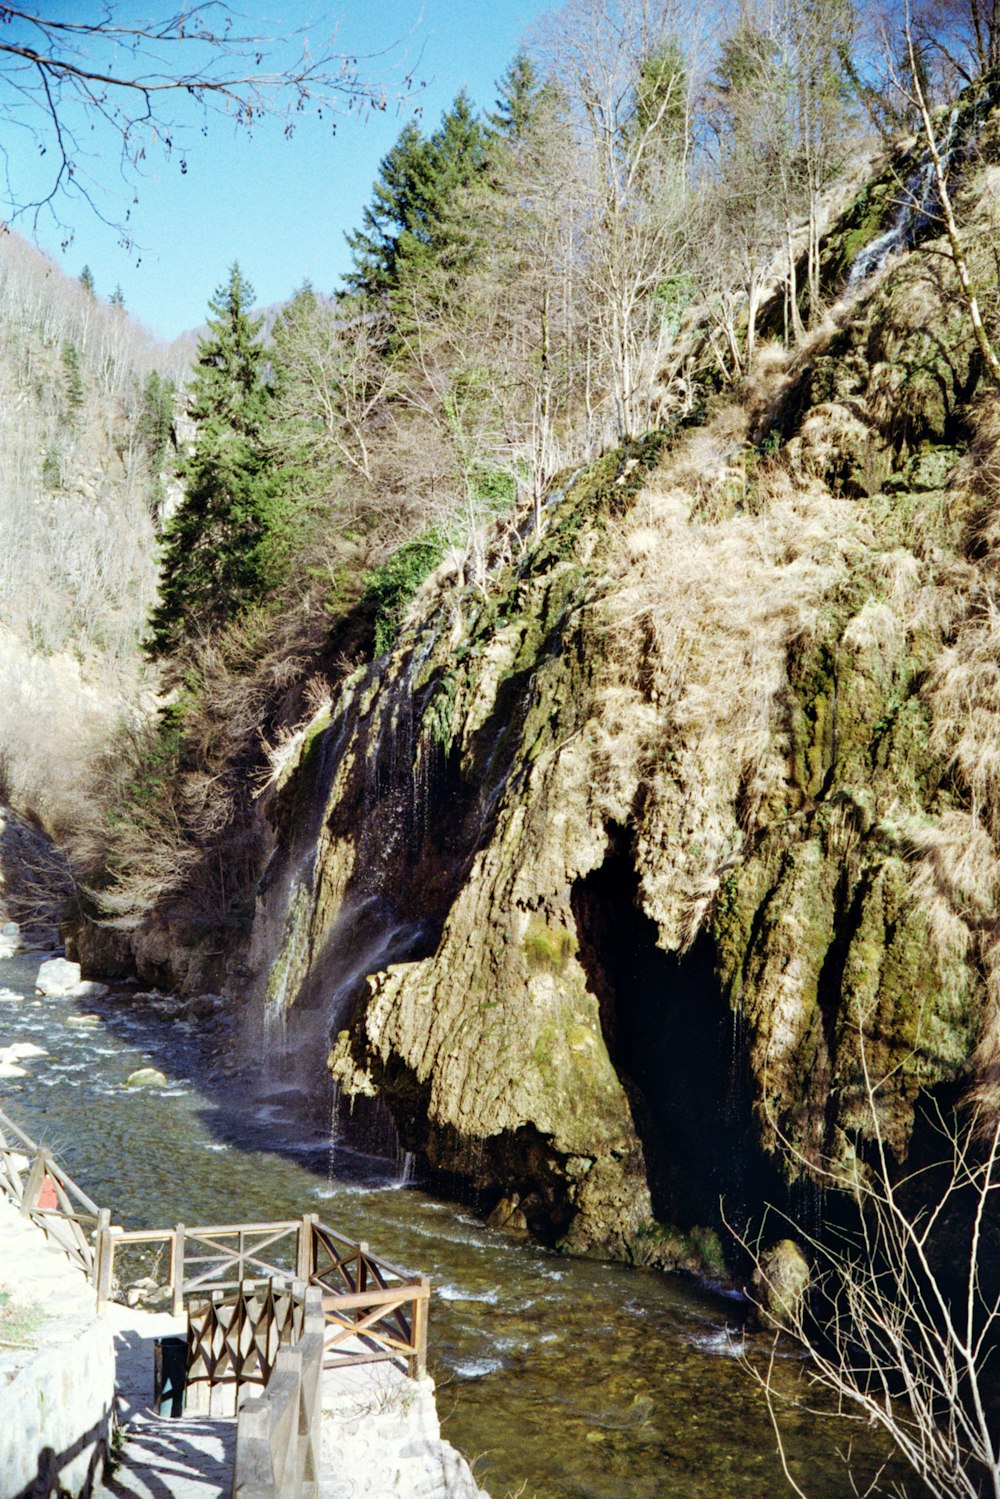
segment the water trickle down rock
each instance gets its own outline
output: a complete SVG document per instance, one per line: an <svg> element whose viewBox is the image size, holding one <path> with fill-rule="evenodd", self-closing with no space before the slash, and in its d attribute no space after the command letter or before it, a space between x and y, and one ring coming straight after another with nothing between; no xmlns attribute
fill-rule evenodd
<svg viewBox="0 0 1000 1499"><path fill-rule="evenodd" d="M855 258L847 278L847 289L853 290L882 268L892 254L912 247L926 228L938 219L941 207L936 172L929 147L923 153L917 166L906 183L894 222L890 228L861 249ZM936 143L943 170L947 174L956 149L956 128L960 117L957 106L950 111L941 139Z"/></svg>

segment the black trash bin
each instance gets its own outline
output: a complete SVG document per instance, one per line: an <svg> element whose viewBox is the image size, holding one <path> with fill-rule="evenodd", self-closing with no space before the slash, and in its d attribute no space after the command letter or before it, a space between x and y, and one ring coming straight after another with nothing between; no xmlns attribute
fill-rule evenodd
<svg viewBox="0 0 1000 1499"><path fill-rule="evenodd" d="M183 1412L187 1356L187 1340L185 1336L175 1335L154 1339L154 1408L160 1416L180 1417Z"/></svg>

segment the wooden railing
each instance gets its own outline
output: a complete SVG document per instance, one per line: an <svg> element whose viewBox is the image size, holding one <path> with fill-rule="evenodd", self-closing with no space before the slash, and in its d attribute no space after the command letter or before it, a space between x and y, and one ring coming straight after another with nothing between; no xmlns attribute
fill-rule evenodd
<svg viewBox="0 0 1000 1499"><path fill-rule="evenodd" d="M269 1380L281 1347L292 1346L303 1333L307 1289L303 1281L294 1281L289 1291L276 1291L270 1282L259 1290L248 1284L225 1296L190 1299L187 1308L187 1356L185 1390L185 1412L212 1416L234 1416L246 1386L264 1387Z"/></svg>
<svg viewBox="0 0 1000 1499"><path fill-rule="evenodd" d="M316 1287L306 1290L303 1332L294 1345L280 1347L263 1395L245 1400L239 1412L232 1489L233 1499L319 1499L319 1446L323 1336L322 1294Z"/></svg>
<svg viewBox="0 0 1000 1499"><path fill-rule="evenodd" d="M392 1359L420 1376L426 1369L430 1285L426 1278L413 1276L373 1254L366 1243L354 1243L308 1214L297 1220L128 1231L111 1224L109 1211L98 1207L44 1150L0 1111L0 1187L88 1276L96 1287L98 1308L136 1288L123 1271L128 1249L138 1246L154 1257L165 1272L153 1277L170 1301L175 1315L182 1315L189 1297L218 1299L233 1291L244 1297L258 1290L272 1298L271 1319L283 1293L297 1282L320 1290L324 1320L324 1367ZM202 1337L196 1357L201 1358L207 1345ZM247 1326L245 1314L236 1323Z"/></svg>
<svg viewBox="0 0 1000 1499"><path fill-rule="evenodd" d="M126 1231L106 1224L98 1237L96 1282L99 1306L111 1298L116 1288L122 1289L122 1277L115 1272L121 1261L121 1250L128 1246L143 1245L167 1255L167 1276L160 1282L171 1298L174 1315L183 1315L185 1297L194 1293L233 1290L247 1282L287 1281L293 1278L308 1281L308 1230L302 1227L312 1219L190 1227L180 1224L170 1229Z"/></svg>
<svg viewBox="0 0 1000 1499"><path fill-rule="evenodd" d="M110 1225L110 1211L98 1207L59 1165L48 1150L38 1145L0 1110L0 1190L66 1254L92 1281L96 1276L95 1238Z"/></svg>
<svg viewBox="0 0 1000 1499"><path fill-rule="evenodd" d="M310 1282L323 1288L325 1368L389 1359L413 1364L413 1373L421 1376L426 1370L430 1282L424 1277L414 1277L372 1254L367 1243L354 1244L311 1216L312 1240Z"/></svg>
<svg viewBox="0 0 1000 1499"><path fill-rule="evenodd" d="M426 1278L414 1277L372 1253L367 1243L355 1243L320 1222L316 1213L299 1219L274 1222L130 1231L104 1224L98 1236L96 1278L99 1306L124 1289L116 1272L124 1248L136 1245L158 1248L167 1265L160 1287L170 1298L175 1315L182 1315L187 1297L214 1294L267 1285L279 1290L295 1280L321 1288L326 1322L324 1367L387 1360L410 1364L417 1376L426 1371L429 1283Z"/></svg>

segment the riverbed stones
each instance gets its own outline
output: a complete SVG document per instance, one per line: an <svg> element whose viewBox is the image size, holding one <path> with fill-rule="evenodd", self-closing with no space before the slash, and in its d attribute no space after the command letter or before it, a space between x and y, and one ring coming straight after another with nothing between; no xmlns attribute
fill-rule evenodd
<svg viewBox="0 0 1000 1499"><path fill-rule="evenodd" d="M527 1218L520 1204L519 1195L515 1193L508 1197L501 1198L487 1218L487 1226L491 1228L511 1234L522 1235L528 1233L529 1229Z"/></svg>
<svg viewBox="0 0 1000 1499"><path fill-rule="evenodd" d="M45 961L40 966L36 979L36 992L48 998L60 998L72 996L82 981L81 966L64 958L54 958Z"/></svg>
<svg viewBox="0 0 1000 1499"><path fill-rule="evenodd" d="M82 979L80 965L63 958L53 958L42 963L36 978L36 992L48 998L101 999L109 993L107 984Z"/></svg>

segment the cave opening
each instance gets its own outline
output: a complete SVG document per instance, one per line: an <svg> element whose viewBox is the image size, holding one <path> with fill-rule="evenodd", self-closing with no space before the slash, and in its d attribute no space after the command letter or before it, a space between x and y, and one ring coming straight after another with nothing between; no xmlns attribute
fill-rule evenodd
<svg viewBox="0 0 1000 1499"><path fill-rule="evenodd" d="M726 1222L740 1233L766 1202L784 1203L787 1193L780 1173L757 1143L746 1049L740 1017L729 1008L717 975L714 941L704 932L684 955L657 947L657 925L641 910L637 875L621 837L599 869L577 882L572 896L582 962L599 1003L605 1043L629 1101L646 1160L655 1218L685 1231L700 1225L720 1225L720 1200Z"/></svg>

